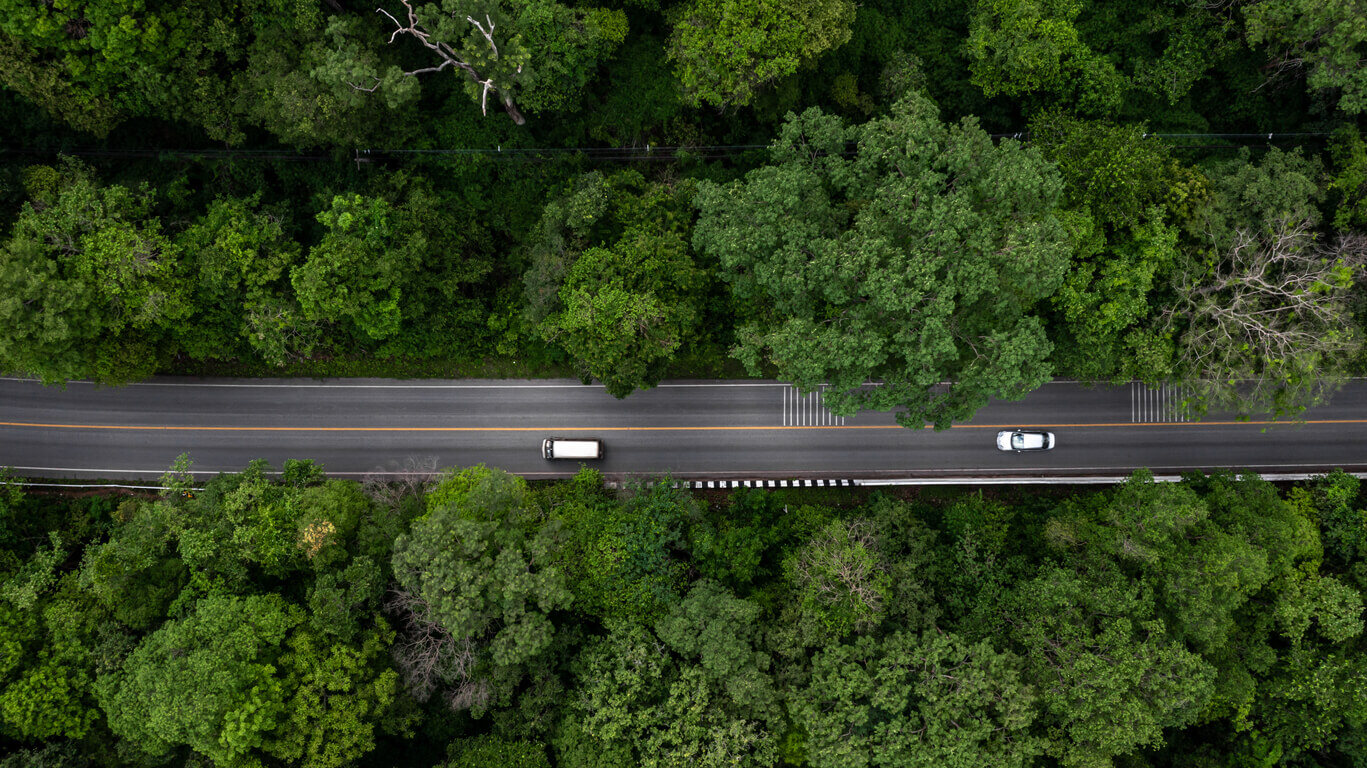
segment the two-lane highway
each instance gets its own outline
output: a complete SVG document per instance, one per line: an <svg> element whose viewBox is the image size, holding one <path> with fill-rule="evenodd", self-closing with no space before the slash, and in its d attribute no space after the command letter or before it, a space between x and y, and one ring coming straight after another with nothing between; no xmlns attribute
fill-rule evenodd
<svg viewBox="0 0 1367 768"><path fill-rule="evenodd" d="M1018 403L992 402L967 423L942 432L899 428L890 414L865 412L842 420L823 409L819 395L804 396L785 384L759 381L669 382L619 401L595 387L572 381L209 380L158 379L117 389L72 382L63 390L22 379L0 379L0 464L34 477L156 478L182 451L190 454L197 472L235 471L256 457L279 465L286 458L312 458L334 475L400 471L411 462L442 467L486 463L531 477L566 476L578 468L572 463L542 460L538 447L545 436L597 436L606 442L606 457L596 464L607 474L673 474L677 477L735 478L784 476L957 477L1123 474L1142 466L1161 472L1222 468L1275 472L1314 472L1336 467L1367 472L1367 381L1354 380L1327 405L1308 413L1301 424L1241 423L1216 413L1199 422L1186 421L1177 407L1182 393L1134 385L1093 388L1066 382L1049 383ZM994 449L995 431L1016 426L1042 427L1057 432L1058 448L1047 453L1007 454Z"/></svg>

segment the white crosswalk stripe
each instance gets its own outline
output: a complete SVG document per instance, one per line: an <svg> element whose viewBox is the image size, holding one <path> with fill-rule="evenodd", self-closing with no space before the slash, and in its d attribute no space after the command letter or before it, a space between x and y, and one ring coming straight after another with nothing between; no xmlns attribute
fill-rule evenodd
<svg viewBox="0 0 1367 768"><path fill-rule="evenodd" d="M822 396L826 388L823 384L820 391L803 393L793 386L784 387L781 391L782 397L782 426L843 426L845 422L844 417L835 416L825 408Z"/></svg>
<svg viewBox="0 0 1367 768"><path fill-rule="evenodd" d="M1131 423L1175 423L1192 421L1186 404L1193 394L1186 387L1162 384L1155 390L1140 382L1131 382Z"/></svg>

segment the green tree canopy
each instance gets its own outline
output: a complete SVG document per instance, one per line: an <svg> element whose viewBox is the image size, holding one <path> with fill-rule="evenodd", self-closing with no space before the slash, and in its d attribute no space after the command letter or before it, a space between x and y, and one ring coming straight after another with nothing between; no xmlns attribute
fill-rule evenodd
<svg viewBox="0 0 1367 768"><path fill-rule="evenodd" d="M718 107L750 105L758 92L778 79L791 75L829 49L837 48L849 40L856 4L845 0L695 0L677 9L668 55L676 64L676 73L683 86L686 99L696 105L706 103Z"/></svg>
<svg viewBox="0 0 1367 768"><path fill-rule="evenodd" d="M112 731L150 755L164 758L182 744L220 764L234 764L261 747L271 731L287 720L289 693L277 664L287 635L302 619L301 612L275 595L244 597L212 596L201 599L184 619L170 621L143 640L114 673L100 677L96 690Z"/></svg>
<svg viewBox="0 0 1367 768"><path fill-rule="evenodd" d="M460 490L446 495L446 501L415 521L411 529L394 543L393 572L405 594L397 607L409 617L409 632L438 630L455 643L432 651L443 661L422 668L457 687L451 699L454 706L482 711L492 703L505 703L527 664L551 645L556 628L550 614L568 606L571 600L564 574L552 564L551 552L556 539L555 526L543 524L541 512L522 479L499 470L475 469L472 478L450 477ZM427 687L434 683L415 677L423 659L410 654L401 664L410 670L410 686ZM447 667L448 651L459 655ZM417 643L410 647L416 653L425 650Z"/></svg>
<svg viewBox="0 0 1367 768"><path fill-rule="evenodd" d="M1021 677L1021 660L1010 653L997 652L986 641L970 645L954 634L935 633L919 636L898 632L879 639L863 636L850 643L830 647L815 655L810 683L793 693L793 719L807 733L807 762L814 768L966 768L996 766L1029 766L1042 749L1043 741L1030 730L1036 715L1034 693Z"/></svg>
<svg viewBox="0 0 1367 768"><path fill-rule="evenodd" d="M833 413L849 414L860 408L898 411L899 423L917 428L930 421L941 428L969 416L991 397L1018 398L1050 377L1049 346L1035 305L1058 288L1068 260L1067 238L1055 212L1062 189L1058 174L1035 152L1007 139L997 146L972 120L946 126L928 98L915 93L898 102L890 115L853 128L814 109L787 121L771 150L772 162L728 186L701 184L695 203L702 212L693 237L696 249L716 259L746 319L733 352L756 375L763 364L773 365L780 377L810 391L829 384L823 398ZM846 158L851 140L858 151Z"/></svg>
<svg viewBox="0 0 1367 768"><path fill-rule="evenodd" d="M30 196L0 252L0 283L7 287L0 297L0 368L37 375L49 383L84 377L105 383L121 383L148 375L157 361L159 349L169 330L188 314L181 248L163 233L160 220L153 213L154 198L148 187L101 186L89 169L71 160L56 167L41 166L28 169L25 176Z"/></svg>

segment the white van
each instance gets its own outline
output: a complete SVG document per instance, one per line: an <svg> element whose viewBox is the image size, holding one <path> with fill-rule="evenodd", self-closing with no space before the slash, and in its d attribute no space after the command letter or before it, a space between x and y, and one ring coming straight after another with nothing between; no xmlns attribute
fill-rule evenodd
<svg viewBox="0 0 1367 768"><path fill-rule="evenodd" d="M552 437L543 440L542 451L545 459L573 459L577 460L596 459L601 459L603 455L603 448L602 441L590 438L578 439L556 438Z"/></svg>

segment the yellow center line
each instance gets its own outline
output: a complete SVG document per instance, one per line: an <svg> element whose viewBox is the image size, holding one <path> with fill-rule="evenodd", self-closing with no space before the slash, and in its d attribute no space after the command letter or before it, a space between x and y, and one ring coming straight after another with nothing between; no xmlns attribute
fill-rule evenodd
<svg viewBox="0 0 1367 768"><path fill-rule="evenodd" d="M897 425L785 426L698 426L536 427L419 427L379 426L375 427L345 426L341 427L319 426L214 426L70 424L15 422L0 422L0 427L85 430L242 432L539 432L543 433L578 432L760 431L847 430L902 430L907 428ZM1081 428L1168 427L1237 426L1367 424L1367 419L1323 419L1298 421L1270 421L1126 422L1043 424L955 424L950 429Z"/></svg>

